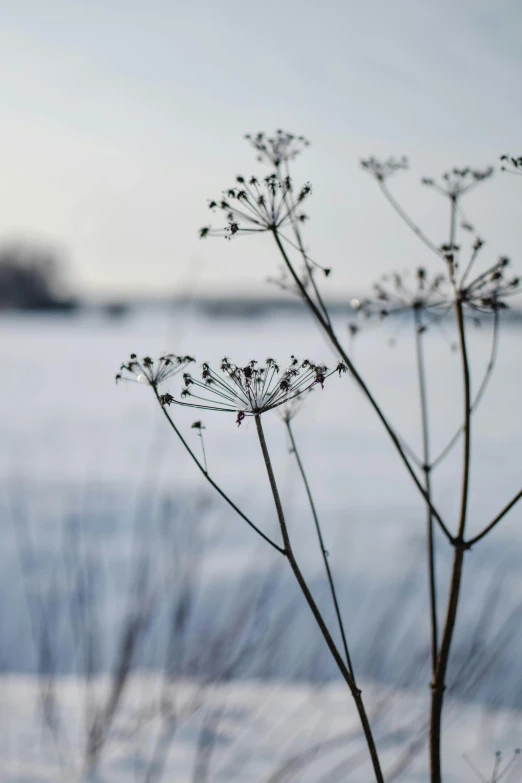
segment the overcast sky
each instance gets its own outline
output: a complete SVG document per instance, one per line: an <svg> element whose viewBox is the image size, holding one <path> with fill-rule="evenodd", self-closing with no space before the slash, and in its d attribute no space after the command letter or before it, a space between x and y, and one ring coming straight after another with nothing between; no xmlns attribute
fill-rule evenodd
<svg viewBox="0 0 522 783"><path fill-rule="evenodd" d="M413 170L392 183L399 197L438 243L446 238L444 203L417 184L420 176L440 174L447 166L497 164L500 153L522 154L520 83L522 75L521 0L414 0L318 1L154 0L0 0L1 102L0 241L24 237L61 248L69 259L74 283L91 292L169 292L189 284L199 291L230 292L259 290L267 276L276 273L279 261L268 237L198 240L198 228L210 221L206 201L231 184L236 174L264 171L242 138L245 133L281 128L306 135L313 143L295 166L295 179L314 183L306 236L312 255L335 270L326 290L353 295L388 268L436 262L390 211L373 181L358 168L361 156L409 155ZM479 226L493 258L502 253L516 258L520 250L522 180L500 173L466 202L468 218Z"/></svg>

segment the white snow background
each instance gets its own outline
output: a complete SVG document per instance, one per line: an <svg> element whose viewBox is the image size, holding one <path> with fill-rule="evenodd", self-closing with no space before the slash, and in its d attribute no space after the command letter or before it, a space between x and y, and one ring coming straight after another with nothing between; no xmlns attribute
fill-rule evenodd
<svg viewBox="0 0 522 783"><path fill-rule="evenodd" d="M291 354L334 364L330 348L308 317L269 313L252 319L210 316L192 307L181 312L147 309L117 320L90 313L79 316L3 316L0 322L2 401L0 412L1 611L0 780L22 783L64 780L155 781L371 780L354 708L290 576L276 562L279 557L216 497L182 449L146 386L114 383L114 374L131 353L154 356L165 350L217 363L225 354L239 364L273 355L284 367ZM350 378L333 376L310 396L293 426L317 505L338 586L356 672L360 674L389 771L411 750L413 761L401 774L404 781L426 781L425 720L429 681L427 600L423 503L371 408ZM476 779L463 754L488 776L497 747L509 755L522 741L519 711L522 707L521 544L522 508L515 508L489 537L468 553L449 685L445 741L447 782ZM469 536L479 531L520 487L522 460L520 324L510 322L502 331L497 369L474 420ZM190 423L201 418L210 473L253 520L278 541L278 528L253 422L238 426L229 414L170 409L197 454L201 444ZM411 323L403 321L361 334L354 343L355 362L399 432L420 453L419 418ZM334 624L309 510L281 421L275 411L263 419L298 558L334 632ZM457 427L462 406L457 354L451 351L452 331L447 326L443 335L435 329L426 336L433 454L442 449ZM139 639L129 660L129 674L95 766L86 764L86 748L98 716L106 714L131 618L138 616ZM451 527L459 506L459 444L435 476L435 504ZM485 323L469 331L475 390L488 361L491 330ZM189 580L183 652L169 648L172 611ZM442 603L451 553L442 535L436 536ZM181 705L177 722L161 707L167 692ZM280 766L307 749L310 757L286 771ZM164 765L155 764L155 747L164 735ZM234 668L226 668L244 644ZM164 390L180 389L176 378Z"/></svg>

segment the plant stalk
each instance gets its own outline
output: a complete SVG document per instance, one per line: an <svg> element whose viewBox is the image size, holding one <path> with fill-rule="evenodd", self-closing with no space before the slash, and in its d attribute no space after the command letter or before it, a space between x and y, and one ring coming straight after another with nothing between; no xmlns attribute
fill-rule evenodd
<svg viewBox="0 0 522 783"><path fill-rule="evenodd" d="M165 407L161 402L159 393L154 385L153 390L157 400L167 420L188 453L208 482L245 522L262 538L281 554L285 554L284 550L257 527L237 506L211 477L204 466L203 466L181 434Z"/></svg>
<svg viewBox="0 0 522 783"><path fill-rule="evenodd" d="M428 411L425 364L423 339L424 329L420 312L417 307L414 311L417 371L419 386L419 393L421 412L422 438L424 485L426 492L431 501L431 474ZM428 505L426 511L429 597L430 607L432 676L435 679L438 646L437 589L436 584L436 571L433 515Z"/></svg>
<svg viewBox="0 0 522 783"><path fill-rule="evenodd" d="M469 491L471 444L471 382L462 303L459 293L456 290L455 311L461 361L464 394L463 457L461 495L457 537L453 542L455 548L445 621L434 681L432 685L432 694L430 720L430 753L431 783L442 783L441 759L441 729L444 694L446 687L446 677L452 640L454 634L462 577L464 554L467 547L464 541ZM453 248L455 244L457 205L456 196L451 196L450 252L453 260L448 261L450 275L453 283L455 278L454 271Z"/></svg>
<svg viewBox="0 0 522 783"><path fill-rule="evenodd" d="M291 425L290 420L285 421L292 448L292 451L295 457L305 488L313 518L317 534L319 546L322 556L333 602L337 619L348 669L352 677L355 678L340 609L333 577L328 559L328 553L326 549L318 516L309 484L296 444Z"/></svg>
<svg viewBox="0 0 522 783"><path fill-rule="evenodd" d="M277 229L272 229L273 236L285 263L304 300L328 336L334 347L343 360L355 380L369 401L392 441L413 481L428 505L434 517L450 542L453 543L453 537L442 519L441 515L433 505L406 455L400 441L368 387L341 345L332 326L328 324L306 290L295 270L281 242Z"/></svg>
<svg viewBox="0 0 522 783"><path fill-rule="evenodd" d="M258 436L273 497L284 543L284 551L301 590L331 653L354 698L370 755L377 783L385 783L373 735L362 699L362 695L340 654L332 638L295 559L292 548L279 493L265 438L260 415L256 413L255 418Z"/></svg>

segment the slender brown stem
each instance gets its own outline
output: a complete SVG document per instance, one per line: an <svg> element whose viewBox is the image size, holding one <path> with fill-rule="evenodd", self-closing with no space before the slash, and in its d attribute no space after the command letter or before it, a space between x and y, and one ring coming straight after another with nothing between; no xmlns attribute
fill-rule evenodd
<svg viewBox="0 0 522 783"><path fill-rule="evenodd" d="M201 440L202 453L203 457L203 462L205 473L208 473L208 469L205 449L203 435L201 431L200 430L199 435L199 436Z"/></svg>
<svg viewBox="0 0 522 783"><path fill-rule="evenodd" d="M291 420L284 420L286 425L294 455L301 475L312 513L322 556L329 584L344 650L347 665L351 676L355 679L354 673L341 614L334 581L328 559L328 553L326 549L318 516L308 480L298 451L290 421Z"/></svg>
<svg viewBox="0 0 522 783"><path fill-rule="evenodd" d="M378 179L378 183L385 197L400 217L424 244L433 252L440 257L440 250L422 231L411 219L407 213L402 208L388 189L384 181Z"/></svg>
<svg viewBox="0 0 522 783"><path fill-rule="evenodd" d="M458 539L462 541L464 536L467 514L469 491L471 444L471 384L469 364L466 341L462 303L460 299L456 300L456 307L457 327L458 331L463 375L464 391L463 461L462 476L461 501L460 507L458 531Z"/></svg>
<svg viewBox="0 0 522 783"><path fill-rule="evenodd" d="M432 693L430 719L430 759L431 783L441 783L442 778L441 763L441 722L445 690L446 686L445 681L449 659L450 648L455 624L461 583L464 551L464 547L455 547L454 554L448 604L442 636L441 646L437 662L437 670L435 679L432 684Z"/></svg>
<svg viewBox="0 0 522 783"><path fill-rule="evenodd" d="M276 243L286 265L297 287L306 303L328 336L336 350L343 360L355 380L360 387L374 409L398 452L401 459L436 520L450 542L453 543L453 537L443 521L441 516L432 503L413 468L402 446L398 437L392 428L379 405L361 376L340 343L332 326L328 324L306 290L295 270L281 242L278 232L274 228L272 232Z"/></svg>
<svg viewBox="0 0 522 783"><path fill-rule="evenodd" d="M441 783L441 727L446 677L451 645L455 628L462 576L464 553L467 547L464 541L469 491L471 445L471 383L462 302L458 293L455 300L455 310L463 379L464 404L462 485L457 537L454 542L455 547L446 615L440 650L437 661L436 673L432 685L432 696L430 722L430 751L431 783ZM450 251L455 244L457 204L456 197L451 196ZM454 282L454 264L452 260L448 260L449 272Z"/></svg>
<svg viewBox="0 0 522 783"><path fill-rule="evenodd" d="M482 532L466 542L466 547L469 548L475 544L488 534L503 518L514 506L522 497L522 488L486 527Z"/></svg>
<svg viewBox="0 0 522 783"><path fill-rule="evenodd" d="M421 413L422 432L423 466L425 489L431 500L431 476L428 410L423 338L424 330L420 311L417 307L414 311L417 367ZM435 547L433 516L429 505L426 510L427 516L427 536L428 572L431 634L432 678L435 678L438 647L437 589L436 580Z"/></svg>
<svg viewBox="0 0 522 783"><path fill-rule="evenodd" d="M494 313L492 342L490 356L482 381L471 406L471 413L474 413L480 402L485 392L495 366L498 351L499 313L496 309ZM463 433L463 426L461 426L448 443L435 459L431 462L432 470L443 460Z"/></svg>
<svg viewBox="0 0 522 783"><path fill-rule="evenodd" d="M301 572L294 556L284 514L280 497L266 442L260 416L258 413L255 417L258 436L274 501L284 543L285 553L296 579L330 651L338 667L354 698L373 766L375 776L377 783L384 783L384 780L375 743L362 698L362 694L340 654L334 642Z"/></svg>
<svg viewBox="0 0 522 783"><path fill-rule="evenodd" d="M167 420L188 453L208 482L245 522L262 538L281 554L285 554L284 550L257 527L236 505L211 477L204 466L200 462L190 447L181 434L165 407L161 402L157 389L153 386L153 390L160 406Z"/></svg>
<svg viewBox="0 0 522 783"><path fill-rule="evenodd" d="M293 208L291 216L291 220L292 228L298 244L298 248L304 260L308 275L311 284L322 312L322 314L327 323L331 326L331 321L328 311L314 277L314 270L311 265L309 258L304 248L301 235L295 213L295 204L292 193L291 201ZM290 173L287 163L286 168L286 174L289 180L290 178Z"/></svg>

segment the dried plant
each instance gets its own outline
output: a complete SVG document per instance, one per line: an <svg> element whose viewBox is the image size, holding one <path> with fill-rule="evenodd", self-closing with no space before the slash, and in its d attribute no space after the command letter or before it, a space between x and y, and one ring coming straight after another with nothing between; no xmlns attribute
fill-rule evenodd
<svg viewBox="0 0 522 783"><path fill-rule="evenodd" d="M483 783L496 783L507 776L512 780L512 774L515 770L515 766L519 766L519 757L521 752L520 748L516 748L510 760L502 766L503 755L501 751L496 751L492 773L490 777L485 777L477 768L467 754L463 756L467 764L473 771L478 779Z"/></svg>
<svg viewBox="0 0 522 783"><path fill-rule="evenodd" d="M122 364L120 370L115 377L116 383L123 381L127 381L136 382L149 385L156 389L160 384L173 377L182 371L191 363L196 360L190 356L181 357L171 354L167 354L159 358L155 363L151 357L145 357L140 361L134 353L132 353L128 362Z"/></svg>
<svg viewBox="0 0 522 783"><path fill-rule="evenodd" d="M294 220L304 223L308 217L301 210L301 206L311 193L311 187L308 183L301 188L294 200L292 183L289 177L280 178L277 174L272 174L260 180L254 175L247 180L242 175L236 178L237 186L224 191L221 199L209 201L209 208L214 211L221 210L225 215L227 224L224 228L213 229L210 225L199 230L201 238L208 236L224 236L228 239L237 234L248 233L259 233L276 230L292 225Z"/></svg>
<svg viewBox="0 0 522 783"><path fill-rule="evenodd" d="M406 158L382 160L371 157L362 161L362 166L374 179L391 206L437 259L438 266L433 273L422 266L409 275L390 275L374 286L374 296L358 303L359 312L384 316L410 313L414 327L423 450L419 457L399 434L355 364L352 353L336 330L316 275L330 276L331 268L311 258L301 233L307 217L302 208L313 192L309 182L295 190L289 164L309 143L303 138L278 130L273 137L263 133L247 136L260 161L272 167L272 173L264 177L237 177L235 186L223 192L221 199L209 201L210 210L224 217L219 227L205 226L200 232L200 237L223 236L229 240L243 234L270 234L284 265L284 287L297 293L330 342L338 363L333 371L309 361L294 361L282 375L272 358L264 366L252 361L243 368L223 359L221 375L204 363L201 378L184 373L184 385L179 394L157 390L166 373L176 374L191 357L175 361L175 373L161 358L156 365L150 359L123 365L120 375L132 375L149 384L163 412L188 454L207 480L251 528L287 560L329 650L354 699L377 781L384 781L379 753L349 655L348 632L343 620L315 503L291 426L296 404L305 392L320 385L334 372L347 372L362 391L383 426L426 506L431 638L431 707L428 721L432 783L442 783L441 738L442 713L466 552L491 532L522 497L522 489L474 537L467 536L470 483L472 415L485 389L495 363L499 318L509 298L519 292L520 280L508 274L509 262L504 256L477 273L485 244L463 214L461 202L469 192L490 180L494 169L454 168L439 179L423 178L422 183L444 198L449 207L449 234L443 242L434 241L414 221L389 190L388 181L409 166ZM238 425L247 415L254 418L283 543L272 540L242 512L210 475L205 459L202 465L184 438L172 416L177 406L236 413ZM262 423L262 414L280 406L310 506L343 646L338 648L297 562ZM430 325L452 317L456 329L463 393L461 425L438 457L431 454L424 335ZM431 481L432 472L459 440L462 444L460 505L456 520L448 522L434 504ZM473 400L467 338L468 315L492 318L494 338L490 361L477 395ZM441 589L436 577L434 535L437 525L454 555L447 596L440 606ZM475 235L470 246L463 248L458 241L459 228ZM353 338L359 328L353 324L348 329ZM520 168L518 159L508 159L515 169Z"/></svg>
<svg viewBox="0 0 522 783"><path fill-rule="evenodd" d="M383 318L392 315L413 313L422 311L433 320L437 320L446 315L451 307L450 295L446 278L443 274L430 275L429 271L423 267L418 267L411 276L408 269L403 273L397 272L383 275L379 281L373 284L373 295L362 300L354 299L351 304L355 311L369 318L377 315Z"/></svg>
<svg viewBox="0 0 522 783"><path fill-rule="evenodd" d="M347 368L339 361L334 370L308 360L300 361L293 356L290 366L280 375L280 366L270 357L262 366L255 359L242 368L226 358L222 360L220 368L222 375L218 375L207 363L203 363L201 381L186 373L183 377L184 386L177 400L170 392L159 394L157 376L152 370L154 362L148 357L139 363L133 355L131 373L139 372L142 367L150 368L144 380L151 387L169 422L187 450L207 479L221 495L259 535L286 558L330 652L353 696L378 780L383 780L374 739L349 655L345 634L324 544L322 550L344 644L345 658L340 653L305 579L295 556L261 420L263 414L275 408L290 405L303 394L317 385L323 387L327 378L337 372L340 377ZM253 416L280 527L282 547L267 536L230 500L209 475L206 464L202 466L182 436L167 410L172 405L237 414L236 421L239 426L246 416ZM322 538L311 495L305 478L320 542Z"/></svg>
<svg viewBox="0 0 522 783"><path fill-rule="evenodd" d="M248 416L256 416L283 405L287 405L319 383L322 389L327 378L336 372L340 374L346 370L341 362L332 372L324 365L318 365L307 359L301 362L293 356L290 365L280 376L280 366L270 357L263 366L253 359L246 366L240 367L232 363L226 358L221 361L220 369L225 378L219 375L206 362L202 366L201 381L187 373L183 375L184 387L181 393L181 400L177 400L169 394L161 395L161 401L163 405L177 404L200 409L237 413L236 421L238 425Z"/></svg>
<svg viewBox="0 0 522 783"><path fill-rule="evenodd" d="M255 134L246 134L245 138L257 152L257 160L268 164L278 169L296 158L305 148L309 146L309 142L303 135L295 136L280 129L278 129L272 137L262 132Z"/></svg>
<svg viewBox="0 0 522 783"><path fill-rule="evenodd" d="M500 160L505 162L508 165L502 165L500 170L513 174L518 175L522 175L522 156L517 157L513 157L509 155L502 155Z"/></svg>

